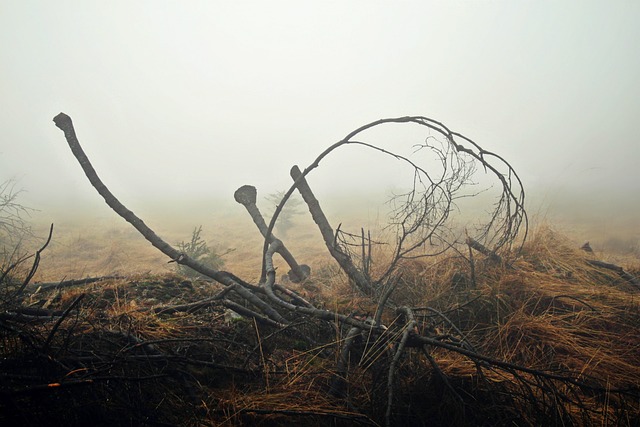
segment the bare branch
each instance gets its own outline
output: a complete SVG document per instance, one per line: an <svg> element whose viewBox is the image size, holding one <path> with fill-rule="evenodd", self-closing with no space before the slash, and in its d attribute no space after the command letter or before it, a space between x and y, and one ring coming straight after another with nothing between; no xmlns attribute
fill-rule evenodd
<svg viewBox="0 0 640 427"><path fill-rule="evenodd" d="M324 240L326 246L330 253L360 290L366 294L371 294L373 290L365 275L359 270L355 266L351 260L350 256L334 244L334 235L333 230L312 191L303 176L298 167L294 166L291 170L291 176L294 180L299 191L307 205L312 216L319 228Z"/></svg>
<svg viewBox="0 0 640 427"><path fill-rule="evenodd" d="M173 260L189 267L225 285L230 286L238 283L243 284L241 280L230 273L215 270L206 266L178 251L162 239L139 218L122 204L110 191L100 179L80 145L75 132L71 118L64 113L60 113L54 119L56 126L63 130L66 139L72 152L78 161L90 182L110 207L124 219L136 228L151 244ZM259 308L273 320L282 323L288 323L277 311L243 287L239 286L235 290L243 297Z"/></svg>
<svg viewBox="0 0 640 427"><path fill-rule="evenodd" d="M241 187L233 194L236 201L244 206L251 217L256 226L267 242L272 243L277 240L279 241L278 252L288 264L294 274L291 275L292 282L297 283L302 281L309 276L310 270L308 266L303 267L296 261L294 257L286 247L282 241L278 239L273 235L271 230L266 223L256 204L257 189L252 186L246 185Z"/></svg>

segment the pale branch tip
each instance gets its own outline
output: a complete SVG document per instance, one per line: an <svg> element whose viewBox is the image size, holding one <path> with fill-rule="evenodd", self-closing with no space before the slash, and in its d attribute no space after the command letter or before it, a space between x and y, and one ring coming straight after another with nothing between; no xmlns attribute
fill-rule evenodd
<svg viewBox="0 0 640 427"><path fill-rule="evenodd" d="M71 126L72 126L72 121L70 117L66 114L62 112L61 112L53 118L53 120L56 126L62 130L65 131Z"/></svg>
<svg viewBox="0 0 640 427"><path fill-rule="evenodd" d="M250 185L245 185L235 190L234 197L235 201L243 205L248 205L255 204L257 199L257 191L255 187Z"/></svg>

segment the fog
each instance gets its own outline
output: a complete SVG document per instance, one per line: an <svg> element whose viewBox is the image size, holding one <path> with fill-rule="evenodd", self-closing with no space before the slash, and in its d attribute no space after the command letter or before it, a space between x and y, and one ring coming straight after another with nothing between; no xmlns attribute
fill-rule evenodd
<svg viewBox="0 0 640 427"><path fill-rule="evenodd" d="M60 111L72 116L80 142L103 180L125 205L142 215L188 214L186 206L194 200L207 201L206 210L231 210L233 190L244 184L256 185L262 196L290 186L289 169L295 164L306 167L319 153L357 127L384 117L423 115L439 121L505 158L521 176L533 213L570 212L578 217L587 210L607 225L624 216L636 233L640 230L637 212L640 190L640 120L640 50L640 3L633 1L452 1L232 2L210 1L4 1L0 6L0 94L4 108L0 120L0 181L16 178L23 203L38 210L37 218L56 223L70 208L101 216L113 215L90 186L52 119ZM319 193L342 200L397 186L396 175L379 164L380 160L346 148L329 159L308 179ZM395 126L373 138L387 149L404 140L405 130Z"/></svg>

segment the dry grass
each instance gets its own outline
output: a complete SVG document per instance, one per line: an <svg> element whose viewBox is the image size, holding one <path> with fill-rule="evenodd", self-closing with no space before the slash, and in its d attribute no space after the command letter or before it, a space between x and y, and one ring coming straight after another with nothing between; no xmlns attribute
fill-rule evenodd
<svg viewBox="0 0 640 427"><path fill-rule="evenodd" d="M221 287L204 281L187 282L171 273L166 263L147 243L118 227L103 232L87 230L60 237L42 261L38 281L117 273L127 277L58 291L29 289L28 306L64 310L84 294L81 303L54 329L55 318L19 320L2 316L0 414L7 423L81 425L91 419L92 425L327 425L382 424L387 403L387 371L392 343L403 333L401 318L388 310L382 318L390 332L378 337L361 336L351 352L347 385L348 400L332 397L327 393L334 378L339 350L348 329L302 317L290 319L298 332L263 326L252 320L228 318L225 308L216 304L190 313L154 314L153 307L197 301L215 294ZM395 303L415 307L419 332L426 336L455 336L465 340L486 358L571 378L594 389L496 365L483 365L462 353L432 346L408 349L398 368L393 417L404 424L461 425L535 425L544 424L627 425L640 422L640 289L626 282L614 272L589 265L578 245L546 226L534 230L520 257L509 267L494 265L475 255L475 277L471 277L469 261L457 256L408 262L401 266L402 278L393 296ZM373 314L378 302L358 294L335 265L329 261L313 233L288 245L293 253L314 269L311 280L292 287L319 307L345 314ZM245 237L227 261L227 269L248 279L259 276L261 238L243 231ZM640 262L626 254L628 262L623 265L631 274L640 275ZM238 225L226 227L224 232L236 236L243 228ZM223 236L218 236L221 246L228 246ZM174 235L172 242L187 238Z"/></svg>

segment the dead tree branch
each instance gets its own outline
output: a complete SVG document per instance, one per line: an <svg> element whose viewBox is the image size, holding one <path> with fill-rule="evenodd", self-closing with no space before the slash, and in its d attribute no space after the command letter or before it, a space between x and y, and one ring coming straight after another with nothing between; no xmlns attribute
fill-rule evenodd
<svg viewBox="0 0 640 427"><path fill-rule="evenodd" d="M590 265L603 268L614 271L621 277L627 281L631 284L636 286L640 286L640 280L631 274L627 272L621 267L617 265L596 260L587 259L586 262Z"/></svg>
<svg viewBox="0 0 640 427"><path fill-rule="evenodd" d="M325 150L303 172L297 167L292 168L291 175L294 181L277 208L281 209L296 188L303 194L313 218L318 225L327 248L356 286L365 294L373 294L378 285L393 275L402 260L436 255L465 244L465 240L452 222L451 215L457 208L457 201L477 195L487 190L479 190L472 193L465 192L468 186L475 184L473 178L479 168L497 181L501 191L486 222L476 225L471 238L498 256L497 251L504 247L521 247L527 234L528 222L524 204L525 193L520 179L508 162L498 155L483 149L469 138L450 130L441 123L425 117L415 116L379 120L360 127ZM410 190L391 199L392 210L389 227L396 235L394 255L386 270L376 278L367 279L369 272L366 258L354 263L357 257L367 258L371 252L357 253L351 246L362 249L362 245L350 244L343 237L354 238L356 233L334 232L307 183L306 176L319 166L323 159L345 145L354 145L379 152L400 162L414 171ZM403 123L419 125L427 129L428 135L423 142L414 146L414 154L420 153L434 157L438 166L433 172L407 156L355 138L363 132L387 123ZM278 209L268 228L273 228ZM363 271L358 270L355 265L363 265ZM269 243L265 240L264 253Z"/></svg>
<svg viewBox="0 0 640 427"><path fill-rule="evenodd" d="M296 183L296 186L307 205L314 221L318 225L326 246L329 252L361 291L366 294L371 294L373 290L371 285L365 276L353 263L350 256L338 246L334 244L334 232L321 208L319 203L297 165L291 169L291 176Z"/></svg>
<svg viewBox="0 0 640 427"><path fill-rule="evenodd" d="M282 241L278 239L272 234L256 204L257 189L252 186L246 185L239 188L234 194L234 199L245 207L263 237L270 243L276 242L276 240L280 242L278 252L290 267L293 273L290 277L292 282L297 283L308 277L310 270L308 266L300 266L294 257L286 247Z"/></svg>
<svg viewBox="0 0 640 427"><path fill-rule="evenodd" d="M367 342L378 343L376 349L360 360L365 369L377 369L386 379L386 424L391 425L394 404L399 404L400 399L394 396L403 374L404 356L413 348L425 353L436 374L445 377L436 360L427 350L435 348L459 353L476 363L479 378L488 370L501 371L505 377L515 378L521 393L533 396L546 393L556 399L570 399L569 393L559 393L558 383L605 393L617 392L634 395L638 390L610 389L593 385L581 380L585 376L574 376L542 371L491 358L476 351L459 328L441 311L429 308L453 334L443 334L434 330L419 331L413 308L404 305L396 310L398 324L381 325L384 308L393 307L391 295L400 282L398 267L402 261L442 253L452 248L461 254L465 244L497 261L502 259L498 250L515 246L527 234L527 217L524 208L524 192L519 178L504 159L483 149L467 138L450 130L440 123L424 117L406 117L380 120L358 128L323 152L303 172L296 165L291 169L292 185L283 197L268 226L257 208L255 187L244 186L235 193L236 200L245 206L265 240L262 264L263 275L260 286L248 284L229 272L211 269L171 247L113 195L99 178L79 144L70 118L61 112L53 121L63 130L68 143L90 182L111 208L139 231L152 245L171 258L227 286L214 297L188 304L155 308L155 313L195 310L213 304L219 304L273 328L295 330L293 318L304 323L310 318L350 327L339 350L337 370L329 391L332 396L344 396L350 353L357 337L367 332ZM372 278L370 264L373 240L362 228L358 234L333 229L305 177L327 156L339 148L349 144L375 150L412 168L413 180L408 191L393 198L390 228L395 232L396 241L392 261L377 278ZM276 252L282 255L299 277L304 277L305 272L283 245L272 233L277 216L296 189L302 195L330 253L359 290L378 301L374 322L315 307L291 291L277 285L273 257ZM461 192L479 168L497 180L501 187L500 194L488 221L477 228L467 240L449 221L459 199L472 196ZM353 138L364 131L388 123L410 123L425 127L429 132L424 142L416 146L416 151L433 154L440 166L434 173L408 157ZM80 300L80 296L62 315L46 340L45 348L49 347L60 324ZM249 307L231 300L231 294L244 299ZM346 244L351 237L359 244ZM453 385L448 384L453 394L458 395ZM386 349L388 357L378 358ZM163 355L157 359L170 360Z"/></svg>
<svg viewBox="0 0 640 427"><path fill-rule="evenodd" d="M76 135L71 118L64 113L60 113L54 119L54 124L64 132L68 144L90 182L110 207L144 236L151 244L173 260L189 267L227 286L233 285L238 283L242 285L242 281L230 273L222 271L217 271L202 264L174 248L162 239L138 217L121 203L111 192L101 180L81 147ZM235 290L242 297L257 307L273 320L280 323L287 323L286 319L270 306L242 286L238 286Z"/></svg>
<svg viewBox="0 0 640 427"><path fill-rule="evenodd" d="M16 295L19 295L25 288L29 283L38 269L42 251L48 246L51 240L53 233L53 224L51 224L47 239L41 248L37 250L35 254L34 261L30 270L19 289L16 291Z"/></svg>
<svg viewBox="0 0 640 427"><path fill-rule="evenodd" d="M354 340L362 332L360 328L352 327L349 330L342 344L342 349L339 356L335 374L329 390L329 394L334 397L342 398L346 397L346 391L349 360L349 356Z"/></svg>
<svg viewBox="0 0 640 427"><path fill-rule="evenodd" d="M470 249L474 249L479 252L486 256L494 262L498 263L498 264L502 262L502 258L497 254L479 242L469 237L465 240Z"/></svg>

